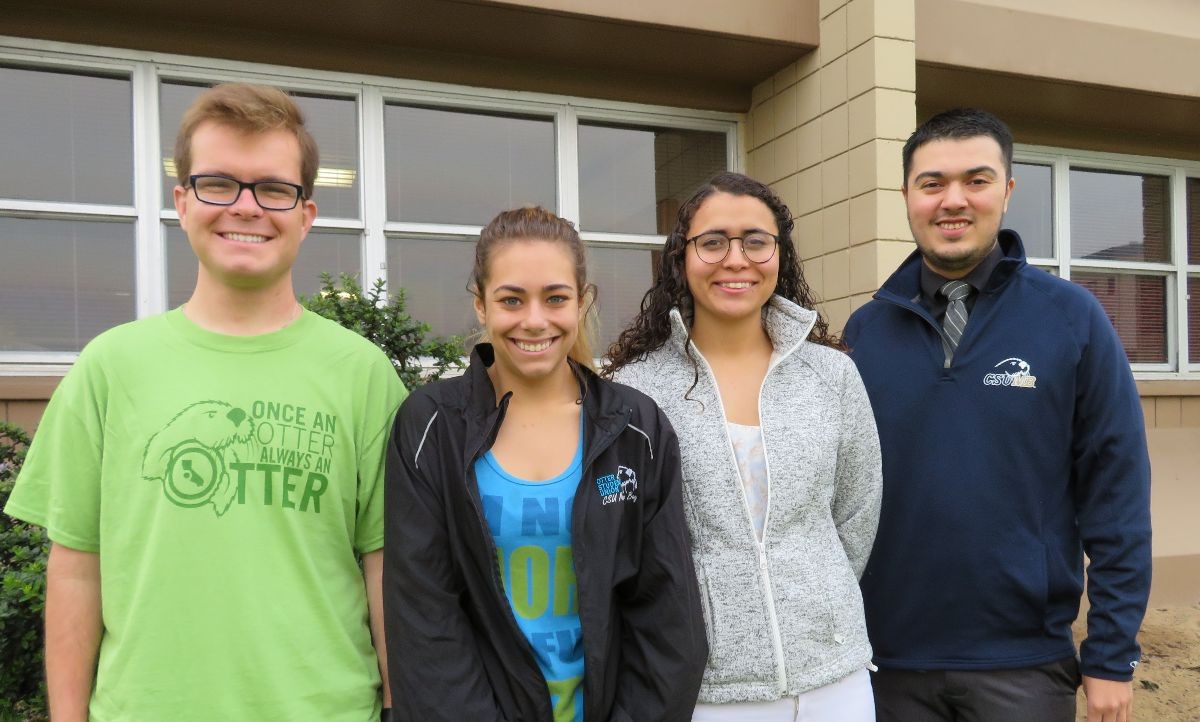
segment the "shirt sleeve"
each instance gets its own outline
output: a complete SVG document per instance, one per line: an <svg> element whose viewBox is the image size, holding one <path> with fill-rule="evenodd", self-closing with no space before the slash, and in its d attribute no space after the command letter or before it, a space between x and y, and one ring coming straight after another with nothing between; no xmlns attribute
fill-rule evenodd
<svg viewBox="0 0 1200 722"><path fill-rule="evenodd" d="M1098 303L1091 303L1085 347L1078 364L1076 402L1072 449L1076 518L1084 551L1088 555L1087 592L1090 605L1087 617L1087 636L1080 646L1081 672L1086 676L1119 681L1129 680L1141 657L1136 637L1148 603L1151 575L1150 470L1141 403L1125 353L1111 323Z"/></svg>
<svg viewBox="0 0 1200 722"><path fill-rule="evenodd" d="M677 437L665 414L657 410L657 421L653 426L654 447L652 456L656 488L645 487L645 516L641 534L641 561L637 576L618 588L621 623L621 663L618 667L614 705L608 722L630 722L634 720L668 720L681 722L692 717L708 656L707 640L682 498L682 465Z"/></svg>
<svg viewBox="0 0 1200 722"><path fill-rule="evenodd" d="M864 385L854 364L847 358L844 370L841 405L840 434L832 509L833 518L846 555L856 575L861 578L871 552L878 527L882 495L882 475L880 446L875 419Z"/></svg>
<svg viewBox="0 0 1200 722"><path fill-rule="evenodd" d="M384 478L385 454L393 421L399 406L407 395L406 390L388 359L380 352L372 370L372 382L367 386L365 404L367 410L363 428L365 439L358 454L358 504L355 537L355 549L360 555L382 548L384 541Z"/></svg>
<svg viewBox="0 0 1200 722"><path fill-rule="evenodd" d="M9 516L44 527L51 541L76 550L98 553L100 544L99 524L100 520L103 426L107 393L106 382L93 357L86 349L53 394L32 442L14 488L4 510Z"/></svg>
<svg viewBox="0 0 1200 722"><path fill-rule="evenodd" d="M387 451L386 540L383 587L389 682L393 697L394 720L500 722L504 719L479 651L476 628L463 607L466 584L454 556L441 482L447 475L439 471L442 453L437 447L435 423L438 409L418 395L401 407Z"/></svg>

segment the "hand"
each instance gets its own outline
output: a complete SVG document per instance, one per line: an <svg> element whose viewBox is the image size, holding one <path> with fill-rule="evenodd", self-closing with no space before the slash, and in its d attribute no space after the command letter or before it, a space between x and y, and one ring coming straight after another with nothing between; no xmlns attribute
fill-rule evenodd
<svg viewBox="0 0 1200 722"><path fill-rule="evenodd" d="M1122 682L1083 676L1082 683L1087 705L1087 722L1129 722L1131 718L1132 699L1133 693L1132 681Z"/></svg>

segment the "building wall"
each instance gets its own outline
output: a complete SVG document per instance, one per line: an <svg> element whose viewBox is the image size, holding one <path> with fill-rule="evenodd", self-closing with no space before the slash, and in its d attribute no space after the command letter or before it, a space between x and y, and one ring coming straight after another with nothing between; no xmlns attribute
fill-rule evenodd
<svg viewBox="0 0 1200 722"><path fill-rule="evenodd" d="M1200 596L1200 537L1195 532L1196 511L1200 508L1200 486L1197 482L1197 471L1200 467L1200 385L1193 382L1166 382L1144 381L1139 383L1152 466L1152 517L1154 521L1154 548L1155 566L1153 602L1158 603L1194 603Z"/></svg>
<svg viewBox="0 0 1200 722"><path fill-rule="evenodd" d="M528 7L557 12L586 15L607 19L676 27L686 27L708 32L757 38L764 40L816 45L818 34L817 24L818 0L746 0L732 4L725 0L656 0L652 3L641 0L500 0L500 4Z"/></svg>
<svg viewBox="0 0 1200 722"><path fill-rule="evenodd" d="M1140 2L1065 0L917 0L916 9L918 60L955 67L973 68L1176 95L1200 96L1200 77L1195 73L1196 59L1200 54L1200 4L1186 0L1147 0Z"/></svg>
<svg viewBox="0 0 1200 722"><path fill-rule="evenodd" d="M913 0L822 0L819 48L755 86L746 124L747 167L749 174L772 184L796 217L795 237L807 278L833 328L842 328L854 308L862 304L912 248L901 193L901 146L916 123Z"/></svg>

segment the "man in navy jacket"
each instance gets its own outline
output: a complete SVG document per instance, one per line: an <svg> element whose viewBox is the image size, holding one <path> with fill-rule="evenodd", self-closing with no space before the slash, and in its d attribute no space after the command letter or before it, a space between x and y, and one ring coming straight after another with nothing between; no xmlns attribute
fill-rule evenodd
<svg viewBox="0 0 1200 722"><path fill-rule="evenodd" d="M904 198L917 249L849 321L845 335L873 403L882 445L884 486L880 527L862 585L877 672L873 677L879 722L962 720L1072 722L1080 682L1088 699L1088 722L1123 722L1129 718L1133 673L1141 654L1135 637L1145 611L1150 583L1149 463L1139 399L1124 351L1102 307L1086 289L1027 265L1019 235L999 228L1013 187L1011 133L999 119L980 110L951 110L934 117L917 129L904 146ZM1070 627L1080 607L1084 553L1087 557L1088 633L1076 658Z"/></svg>

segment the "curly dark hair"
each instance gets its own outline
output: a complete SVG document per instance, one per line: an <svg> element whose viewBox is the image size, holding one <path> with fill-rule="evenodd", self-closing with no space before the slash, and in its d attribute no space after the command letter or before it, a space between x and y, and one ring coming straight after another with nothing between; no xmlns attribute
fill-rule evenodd
<svg viewBox="0 0 1200 722"><path fill-rule="evenodd" d="M675 226L664 244L654 284L643 297L639 313L608 350L608 364L603 373L608 376L626 365L643 359L666 342L671 334L669 313L672 308L678 307L690 324L692 312L692 298L688 289L685 271L687 236L693 217L706 199L717 193L754 197L763 202L771 210L778 227L778 249L780 261L776 294L806 308L816 310L816 299L804 277L800 261L791 236L794 225L790 211L780 198L766 185L745 175L732 172L721 172L714 176L696 191L690 199L680 207ZM811 342L841 350L846 349L836 334L830 333L826 319L819 314L809 336ZM691 358L697 373L696 358Z"/></svg>

